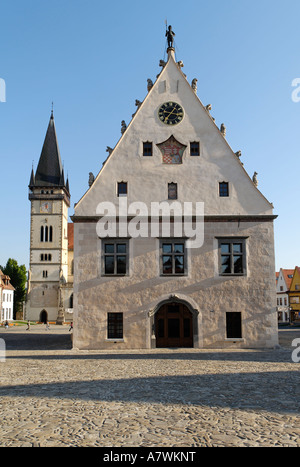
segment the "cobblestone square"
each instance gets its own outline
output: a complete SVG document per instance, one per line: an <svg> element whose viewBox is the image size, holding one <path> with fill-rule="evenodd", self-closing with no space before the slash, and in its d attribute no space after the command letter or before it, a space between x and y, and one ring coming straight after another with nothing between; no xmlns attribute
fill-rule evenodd
<svg viewBox="0 0 300 467"><path fill-rule="evenodd" d="M6 342L6 359L0 366L1 381L0 392L1 417L0 446L39 446L158 447L247 446L300 446L299 391L299 364L292 362L291 340L300 336L300 331L288 329L279 331L281 348L273 351L242 350L220 351L185 349L117 352L113 351L77 351L72 349L68 326L51 326L48 332L44 326L32 326L30 332L23 326L0 330L0 337Z"/></svg>

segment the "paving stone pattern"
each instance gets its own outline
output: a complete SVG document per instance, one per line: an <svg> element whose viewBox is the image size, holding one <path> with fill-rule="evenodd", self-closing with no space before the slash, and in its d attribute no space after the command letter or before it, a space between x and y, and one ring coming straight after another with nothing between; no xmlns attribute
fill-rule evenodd
<svg viewBox="0 0 300 467"><path fill-rule="evenodd" d="M0 331L0 338L4 338L6 343L6 361L0 364L0 407L1 411L0 446L33 446L166 447L240 446L277 446L300 447L299 391L299 376L300 364L292 363L290 342L292 335L287 333L282 349L271 351L211 351L188 349L116 352L76 351L71 349L70 336L66 327L53 327L47 332L43 326L37 326L26 332L24 327Z"/></svg>

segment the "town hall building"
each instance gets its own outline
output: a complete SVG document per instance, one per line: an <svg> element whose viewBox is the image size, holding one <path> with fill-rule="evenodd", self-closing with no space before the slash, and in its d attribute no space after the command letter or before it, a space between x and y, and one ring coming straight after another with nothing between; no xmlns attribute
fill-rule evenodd
<svg viewBox="0 0 300 467"><path fill-rule="evenodd" d="M108 350L170 348L274 348L278 343L276 302L273 222L275 218L272 205L258 189L256 177L249 177L237 153L228 145L224 124L219 129L210 113L211 107L203 105L197 95L197 80L188 81L182 70L183 64L176 61L174 46L170 43L167 51L168 59L160 62L161 70L155 82L148 80L148 92L143 102L137 102L137 110L128 126L123 120L121 137L88 190L74 207L74 325L73 346L79 349L103 349ZM61 185L58 190L63 199L68 199L67 190Z"/></svg>

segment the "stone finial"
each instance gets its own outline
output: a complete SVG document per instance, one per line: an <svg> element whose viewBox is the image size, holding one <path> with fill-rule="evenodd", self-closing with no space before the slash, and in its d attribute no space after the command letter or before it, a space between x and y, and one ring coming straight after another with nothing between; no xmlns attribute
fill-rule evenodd
<svg viewBox="0 0 300 467"><path fill-rule="evenodd" d="M122 120L121 125L121 134L123 135L125 132L127 128L127 126L124 120Z"/></svg>
<svg viewBox="0 0 300 467"><path fill-rule="evenodd" d="M152 89L153 85L153 83L151 79L148 79L147 82L147 88L148 92Z"/></svg>
<svg viewBox="0 0 300 467"><path fill-rule="evenodd" d="M258 181L257 176L258 174L259 173L255 172L254 173L252 180L255 186L258 187Z"/></svg>
<svg viewBox="0 0 300 467"><path fill-rule="evenodd" d="M110 156L113 151L113 148L112 148L108 146L107 145L106 153L107 151Z"/></svg>
<svg viewBox="0 0 300 467"><path fill-rule="evenodd" d="M89 175L89 182L88 180L89 187L91 187L95 180L95 178L92 172L90 172Z"/></svg>
<svg viewBox="0 0 300 467"><path fill-rule="evenodd" d="M223 136L224 137L226 137L226 128L224 124L222 122L220 129L221 133Z"/></svg>
<svg viewBox="0 0 300 467"><path fill-rule="evenodd" d="M134 117L142 104L142 102L136 99L135 102L135 104L137 108L136 112L133 114L132 113L132 117Z"/></svg>
<svg viewBox="0 0 300 467"><path fill-rule="evenodd" d="M192 81L192 85L191 83L192 88L196 94L197 92L197 81L198 81L195 77Z"/></svg>

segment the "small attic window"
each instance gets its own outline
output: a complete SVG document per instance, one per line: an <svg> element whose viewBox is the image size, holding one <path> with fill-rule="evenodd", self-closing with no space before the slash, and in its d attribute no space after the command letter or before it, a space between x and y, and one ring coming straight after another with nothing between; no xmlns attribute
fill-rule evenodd
<svg viewBox="0 0 300 467"><path fill-rule="evenodd" d="M118 182L117 193L118 197L123 197L127 196L127 182Z"/></svg>
<svg viewBox="0 0 300 467"><path fill-rule="evenodd" d="M229 197L229 186L228 182L222 182L220 183L219 184L219 196L222 197Z"/></svg>
<svg viewBox="0 0 300 467"><path fill-rule="evenodd" d="M193 156L200 156L200 146L199 142L191 142L190 145L190 155Z"/></svg>
<svg viewBox="0 0 300 467"><path fill-rule="evenodd" d="M148 157L152 156L153 155L152 142L144 142L143 145L143 156Z"/></svg>

